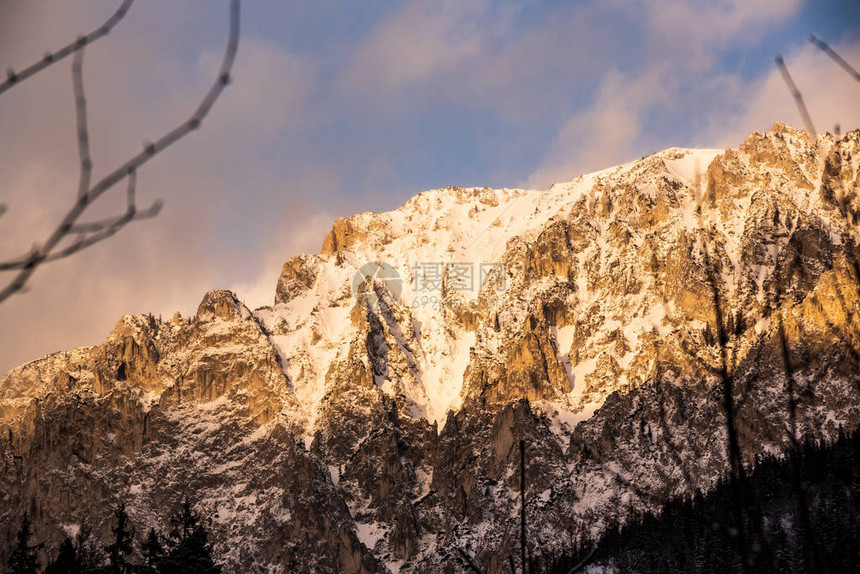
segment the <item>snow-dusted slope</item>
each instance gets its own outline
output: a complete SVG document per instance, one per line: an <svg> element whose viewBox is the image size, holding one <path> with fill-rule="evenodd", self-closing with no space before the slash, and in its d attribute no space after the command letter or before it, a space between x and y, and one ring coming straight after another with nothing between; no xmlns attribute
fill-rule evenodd
<svg viewBox="0 0 860 574"><path fill-rule="evenodd" d="M802 133L779 128L777 135L785 144L792 170L782 174L783 165L764 166L748 185L728 198L706 200L726 162L749 163L753 139L735 155L722 156L724 150L689 150L672 148L636 162L589 174L544 190L449 188L423 192L392 212L361 214L336 222L320 256L301 256L286 264L282 281L289 281L297 265L315 278L272 307L255 312L273 334L272 340L283 358L312 434L320 401L329 389L325 380L332 364L348 359L350 343L360 335L348 318L355 303L353 280L361 266L376 261L392 266L402 278L394 296L395 306L409 318L397 346L408 349L411 377L377 378L376 383L391 394L403 393L416 415L442 424L449 409L458 410L468 390L463 387L473 348L504 363L510 333L524 320L529 302L558 283L556 276L524 277L517 266L527 266L539 237L560 222L574 223L584 236L566 271L574 286L567 295L568 312L590 316L588 328L600 335L621 332L618 351L582 344L582 317L551 323L557 358L564 368L570 389L552 397L563 419L574 422L596 409L611 391L637 386L653 374L654 341L704 327L708 292L665 293L665 269L646 269L643 250L673 266L668 250L695 243L692 264L702 264L701 234L716 240L720 255L728 260L721 279L733 306L752 291L758 304L747 312L759 316L767 281L776 264L746 266L744 252L762 214L775 201L783 201L827 222L835 237L853 233L841 219L828 216L828 205L808 191L820 185L821 166L809 157L810 146ZM483 272L496 264L504 271L503 286L498 283L479 314L503 321L499 331L471 323L470 312L478 307ZM642 284L636 293L620 292L617 285L601 285L612 267L624 269ZM471 273L466 284L442 289L441 277L448 265L449 274L464 269ZM615 381L588 385L586 379L609 368ZM696 280L681 269L669 269L675 281ZM834 142L823 138L820 153L826 157ZM712 174L707 171L716 157L723 158ZM777 243L768 243L773 255L782 247ZM570 352L576 338L578 350L574 361ZM421 289L427 275L433 286ZM523 248L520 254L511 249L512 243ZM757 197L759 184L767 191ZM774 154L768 142L767 157Z"/></svg>
<svg viewBox="0 0 860 574"><path fill-rule="evenodd" d="M638 164L633 163L592 173L543 190L472 188L448 188L422 192L395 210L378 214L365 213L338 222L337 226L348 226L378 234L369 241L354 242L342 249L309 259L316 280L287 301L254 312L273 333L272 341L287 364L287 373L310 421L315 418L316 407L326 391L325 370L338 358L343 359L356 332L348 317L354 303L352 285L356 272L367 263L382 262L396 269L400 278L397 302L410 312L419 346L415 355L420 368L416 387L405 389L418 414L431 421L443 423L448 410L457 410L462 402L463 377L475 339L473 330L463 329L446 321L444 296L439 286L445 267L470 274L452 290L468 303L475 304L482 284L481 272L497 264L503 269L507 243L514 238L531 242L553 219L566 219L599 180L628 177ZM722 150L685 150L672 148L654 156L665 163L666 173L691 185ZM694 225L695 197L690 196L682 208L684 225ZM653 324L658 312L628 326L631 333ZM581 385L576 385L571 398L581 395ZM572 341L568 340L561 347L568 350ZM569 340L572 327L565 327Z"/></svg>
<svg viewBox="0 0 860 574"><path fill-rule="evenodd" d="M787 446L786 408L795 402L798 433L826 437L860 422L857 219L860 212L860 132L816 139L778 123L768 134L752 134L736 151L668 149L646 158L539 190L448 188L421 193L393 211L338 219L317 254L296 256L285 263L272 306L250 311L228 291L207 293L195 317L164 321L142 316L124 317L102 345L47 357L11 371L0 382L0 556L18 513L27 508L36 518L37 534L54 550L66 527L89 515L106 534L109 525L104 503L125 500L141 527L163 523L172 503L191 491L212 521L216 549L230 572L396 572L457 571L457 547L465 548L490 572L500 572L517 543L518 440L526 440L531 553L562 551L629 512L654 508L667 498L709 486L726 466L720 377L722 360L732 378L744 460ZM804 388L793 403L786 398L788 372Z"/></svg>

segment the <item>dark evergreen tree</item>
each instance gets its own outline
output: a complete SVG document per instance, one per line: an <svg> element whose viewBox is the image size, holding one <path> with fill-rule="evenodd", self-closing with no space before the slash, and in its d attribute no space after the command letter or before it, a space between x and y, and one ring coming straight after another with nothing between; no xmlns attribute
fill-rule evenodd
<svg viewBox="0 0 860 574"><path fill-rule="evenodd" d="M37 553L40 545L31 545L30 540L33 534L29 516L26 512L23 518L21 527L17 534L15 544L11 550L9 557L8 564L9 570L11 574L34 574L38 572L39 564Z"/></svg>
<svg viewBox="0 0 860 574"><path fill-rule="evenodd" d="M162 537L156 532L154 528L151 528L146 539L141 548L145 563L141 570L147 573L153 573L158 572L159 565L165 555L165 549L161 539Z"/></svg>
<svg viewBox="0 0 860 574"><path fill-rule="evenodd" d="M51 562L47 566L44 574L82 574L84 571L79 559L77 551L71 538L66 537L60 545L57 557Z"/></svg>
<svg viewBox="0 0 860 574"><path fill-rule="evenodd" d="M133 550L133 539L134 531L130 524L129 518L125 508L125 504L121 504L114 513L117 521L116 526L112 527L112 532L114 536L114 542L105 547L109 560L109 566L108 571L114 574L126 574L133 571L133 566L127 561L127 557L130 556Z"/></svg>
<svg viewBox="0 0 860 574"><path fill-rule="evenodd" d="M92 536L92 529L87 521L82 521L75 537L75 548L77 557L83 572L87 572L96 571L104 561L104 553L100 543Z"/></svg>
<svg viewBox="0 0 860 574"><path fill-rule="evenodd" d="M698 493L689 500L673 500L665 504L661 512L628 519L623 529L610 526L595 546L589 542L557 560L549 572L565 573L587 556L588 561L609 564L621 572L685 572L708 574L726 574L742 572L809 573L826 572L860 572L860 430L851 435L841 437L832 444L807 443L783 458L762 457L753 471L740 479L727 476L707 494ZM752 565L745 566L737 544L736 514L732 506L738 498L733 480L741 480L744 494L744 526ZM797 497L798 485L803 489L803 497Z"/></svg>
<svg viewBox="0 0 860 574"><path fill-rule="evenodd" d="M213 561L211 546L208 541L208 532L201 523L199 515L194 511L190 503L186 497L183 501L179 511L175 513L171 520L173 526L170 533L170 547L167 553L158 563L158 574L220 574L222 568Z"/></svg>

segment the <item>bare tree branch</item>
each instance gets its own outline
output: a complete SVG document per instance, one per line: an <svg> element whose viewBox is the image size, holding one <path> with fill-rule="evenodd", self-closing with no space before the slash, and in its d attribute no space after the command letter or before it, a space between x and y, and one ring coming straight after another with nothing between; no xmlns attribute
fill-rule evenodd
<svg viewBox="0 0 860 574"><path fill-rule="evenodd" d="M778 55L775 60L776 64L780 71L784 80L795 101L797 108L801 115L807 130L811 136L815 137L817 133L813 124L811 117L805 104L801 93L794 82L782 57Z"/></svg>
<svg viewBox="0 0 860 574"><path fill-rule="evenodd" d="M18 72L11 68L7 69L7 79L0 84L0 95L53 64L76 52L81 50L87 45L107 35L112 29L126 14L134 0L124 0L116 12L98 28L85 36L81 36L71 43L53 53L48 53L39 61Z"/></svg>
<svg viewBox="0 0 860 574"><path fill-rule="evenodd" d="M163 200L156 200L151 207L145 210L139 210L136 205L134 198L134 192L136 177L136 172L132 172L129 176L129 182L127 194L128 198L128 202L127 211L122 215L111 217L96 221L76 224L70 229L70 233L96 233L120 225L123 221L128 222L151 218L157 216L163 206Z"/></svg>
<svg viewBox="0 0 860 574"><path fill-rule="evenodd" d="M814 35L810 35L809 40L810 42L820 49L857 81L860 82L860 73L855 69L834 50L825 42L821 40Z"/></svg>
<svg viewBox="0 0 860 574"><path fill-rule="evenodd" d="M80 173L78 191L78 197L83 196L89 188L91 180L92 168L92 161L90 155L86 101L83 78L83 62L84 48L75 52L72 65L73 87L75 102L77 137L80 166Z"/></svg>
<svg viewBox="0 0 860 574"><path fill-rule="evenodd" d="M213 105L230 81L230 74L238 49L240 18L240 0L230 0L230 13L229 36L225 54L215 81L190 118L152 143L147 144L143 150L112 171L94 185L90 186L92 163L90 156L86 111L82 74L82 46L106 34L127 9L130 0L122 6L116 19L110 20L93 35L80 39L68 53L77 52L72 68L75 97L80 165L80 179L77 199L58 226L41 244L37 244L28 254L0 263L0 271L19 270L18 274L0 292L0 303L15 293L21 291L37 268L42 264L72 255L113 235L132 221L154 217L162 207L160 200L144 212L137 210L134 202L137 170L159 153L198 128ZM77 224L78 218L103 194L125 178L130 179L127 193L128 207L125 214L95 222ZM67 247L57 250L63 240L75 232L79 236Z"/></svg>
<svg viewBox="0 0 860 574"><path fill-rule="evenodd" d="M735 417L736 411L733 394L734 390L734 377L729 373L728 340L723 320L722 306L718 282L709 253L703 217L704 194L701 188L701 176L698 163L696 163L696 173L695 190L697 207L696 212L698 227L698 237L700 241L706 275L705 279L711 294L720 360L718 370L721 387L727 437L727 453L731 478L730 485L732 493L732 512L737 532L735 543L742 562L742 572L749 572L753 564L753 557L750 551L750 545L747 540L744 513L744 498L742 490L744 471ZM781 58L776 59L781 63Z"/></svg>

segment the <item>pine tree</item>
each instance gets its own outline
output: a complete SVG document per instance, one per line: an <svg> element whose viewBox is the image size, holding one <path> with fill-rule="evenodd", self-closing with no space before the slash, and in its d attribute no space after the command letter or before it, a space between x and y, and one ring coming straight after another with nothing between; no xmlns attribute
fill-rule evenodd
<svg viewBox="0 0 860 574"><path fill-rule="evenodd" d="M156 532L154 528L151 528L146 539L141 548L142 553L145 561L145 565L141 570L147 573L153 573L158 572L158 568L160 563L164 557L165 553L165 549L161 541L161 536Z"/></svg>
<svg viewBox="0 0 860 574"><path fill-rule="evenodd" d="M37 574L39 567L39 563L37 555L38 545L30 545L30 540L33 534L29 516L26 512L23 518L21 527L17 534L15 546L11 550L8 563L9 570L11 574Z"/></svg>
<svg viewBox="0 0 860 574"><path fill-rule="evenodd" d="M112 529L114 536L114 542L105 548L108 554L109 560L109 572L116 574L126 574L132 571L132 565L128 563L127 558L133 551L133 536L134 532L129 522L129 518L123 502L114 513L117 523Z"/></svg>
<svg viewBox="0 0 860 574"><path fill-rule="evenodd" d="M84 520L81 523L75 538L75 548L77 557L83 572L96 571L104 561L104 553L101 546L98 542L92 535L92 529L88 522Z"/></svg>
<svg viewBox="0 0 860 574"><path fill-rule="evenodd" d="M187 498L182 503L180 509L172 518L173 527L170 534L171 546L167 554L159 563L158 570L159 574L220 574L222 568L214 563L211 547L208 541L208 532L200 522L199 516L192 508Z"/></svg>
<svg viewBox="0 0 860 574"><path fill-rule="evenodd" d="M44 574L82 574L83 570L77 551L71 538L66 537L60 545L58 556L46 567Z"/></svg>

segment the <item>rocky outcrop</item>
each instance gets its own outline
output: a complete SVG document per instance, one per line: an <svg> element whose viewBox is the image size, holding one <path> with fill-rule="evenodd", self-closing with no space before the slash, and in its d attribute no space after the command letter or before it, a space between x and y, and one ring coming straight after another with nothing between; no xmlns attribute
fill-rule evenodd
<svg viewBox="0 0 860 574"><path fill-rule="evenodd" d="M275 304L286 303L312 288L316 279L319 263L319 257L312 255L301 254L292 258L285 263L277 283L275 295Z"/></svg>
<svg viewBox="0 0 860 574"><path fill-rule="evenodd" d="M390 239L389 230L384 220L374 213L369 212L345 218L341 217L336 220L324 240L321 251L322 255L331 255L348 249L355 245L369 244L382 245Z"/></svg>

